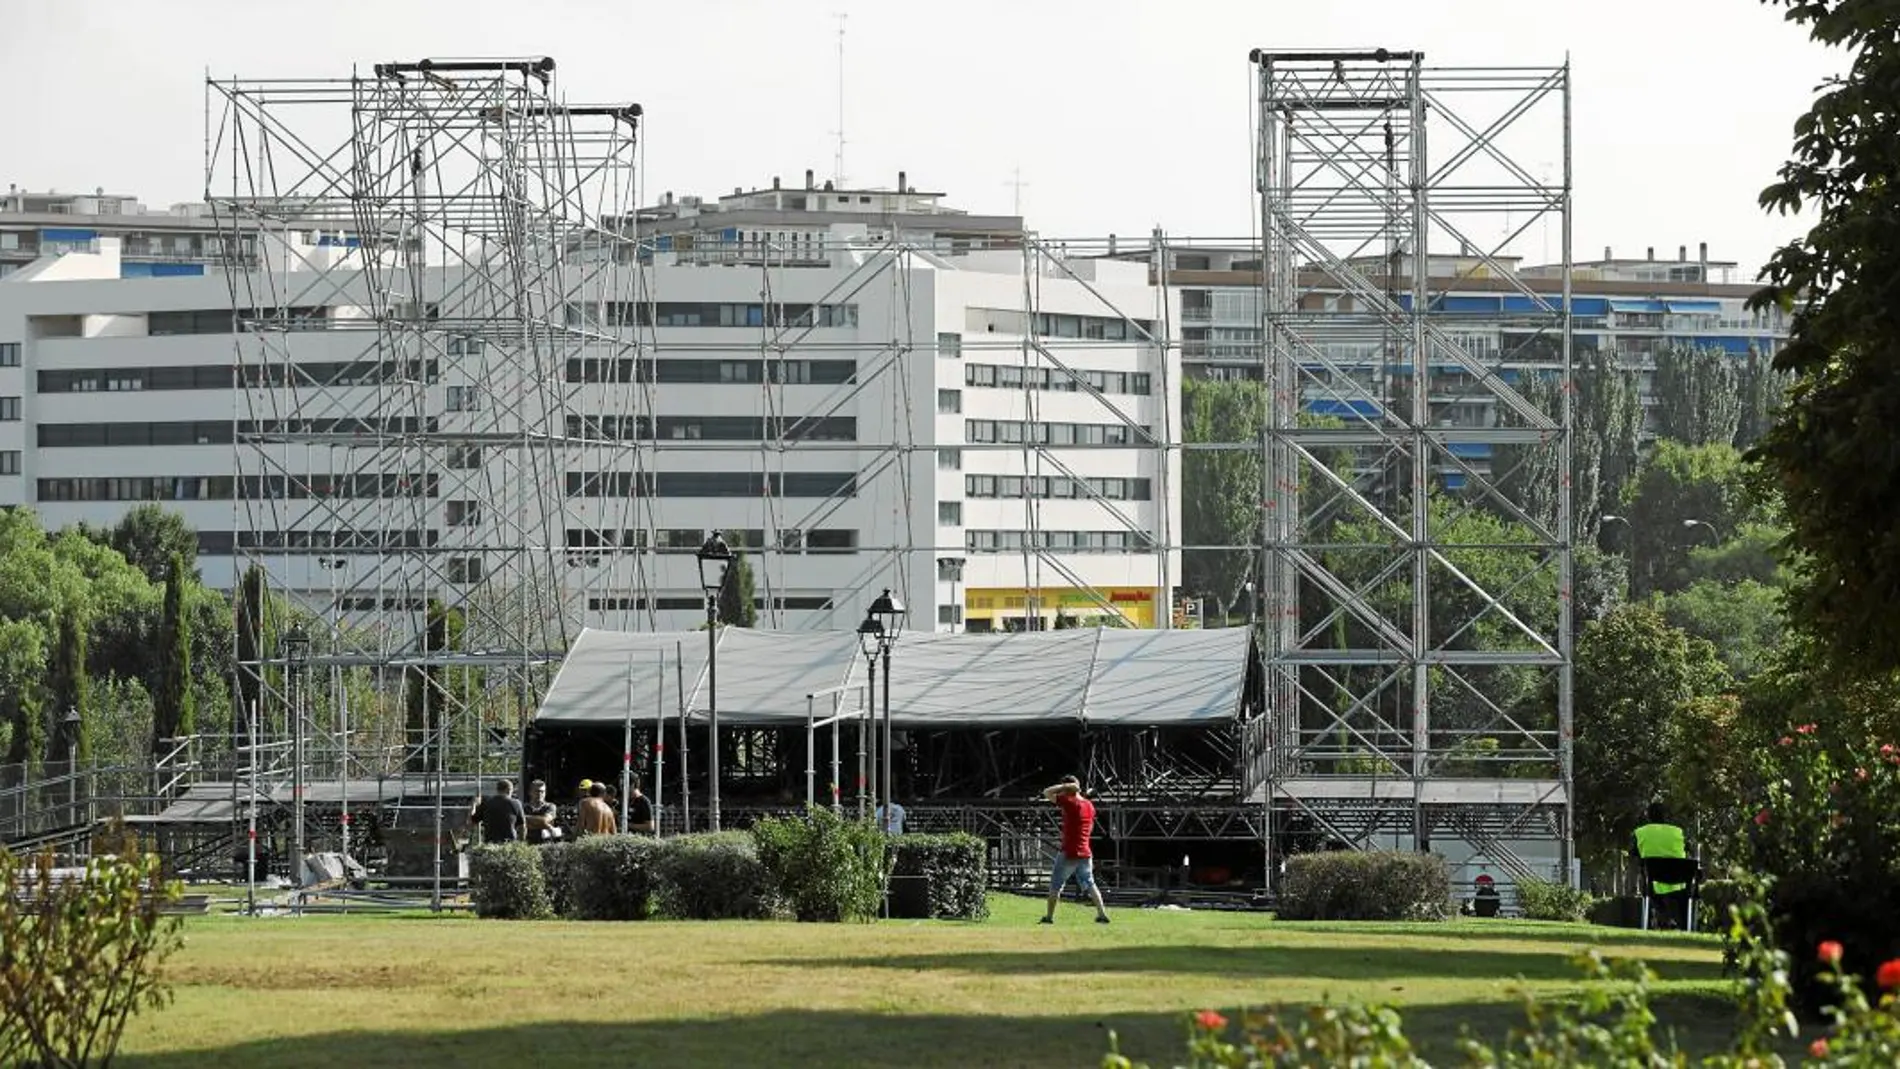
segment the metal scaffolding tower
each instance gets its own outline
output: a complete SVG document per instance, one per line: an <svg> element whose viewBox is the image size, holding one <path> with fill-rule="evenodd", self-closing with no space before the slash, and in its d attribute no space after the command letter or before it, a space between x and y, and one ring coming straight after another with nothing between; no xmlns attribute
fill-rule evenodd
<svg viewBox="0 0 1900 1069"><path fill-rule="evenodd" d="M1516 876L1532 872L1514 843L1558 841L1564 879L1570 876L1572 585L1569 69L1428 67L1422 53L1380 51L1254 52L1265 403L1260 560L1268 720L1249 731L1251 795L1270 806L1269 858L1298 834L1429 850L1434 838L1457 839ZM1509 249L1547 219L1562 229L1560 297L1525 282ZM1325 397L1329 419L1311 418L1312 398ZM1560 180L1536 177L1561 157ZM1498 415L1472 423L1475 402Z"/></svg>
<svg viewBox="0 0 1900 1069"><path fill-rule="evenodd" d="M239 635L240 697L260 725L246 744L254 787L289 782L291 798L308 799L313 779L338 780L347 814L352 780L408 776L414 794L433 794L438 846L444 776L517 767L519 730L578 623L585 573L568 555L566 530L587 524L596 543L613 548L645 499L636 494L579 517L565 508L564 479L604 446L571 430L571 363L635 355L641 339L573 314L586 301L624 310L643 297L635 233L638 104L570 105L559 94L551 58L383 63L338 80L210 80L207 93L207 199L218 223L234 321L235 589L254 567L267 579L270 597ZM296 686L280 636L296 620L314 633ZM639 408L641 383L614 387L623 411ZM361 724L401 724L368 738ZM295 758L273 744L295 738Z"/></svg>

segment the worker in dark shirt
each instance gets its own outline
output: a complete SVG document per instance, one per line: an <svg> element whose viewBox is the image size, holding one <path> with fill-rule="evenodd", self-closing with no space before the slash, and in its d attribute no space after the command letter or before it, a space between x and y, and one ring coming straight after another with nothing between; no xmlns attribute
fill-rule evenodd
<svg viewBox="0 0 1900 1069"><path fill-rule="evenodd" d="M537 845L560 840L563 836L562 830L557 826L558 810L556 804L546 799L546 783L538 779L530 782L528 789L528 798L523 807L526 818L526 840Z"/></svg>
<svg viewBox="0 0 1900 1069"><path fill-rule="evenodd" d="M651 801L645 796L636 783L630 787L627 817L625 831L631 833L640 833L653 834L656 829Z"/></svg>
<svg viewBox="0 0 1900 1069"><path fill-rule="evenodd" d="M469 824L481 828L483 841L489 843L513 842L522 840L525 830L526 818L523 806L513 795L513 783L503 778L495 783L495 795L479 800L471 810Z"/></svg>

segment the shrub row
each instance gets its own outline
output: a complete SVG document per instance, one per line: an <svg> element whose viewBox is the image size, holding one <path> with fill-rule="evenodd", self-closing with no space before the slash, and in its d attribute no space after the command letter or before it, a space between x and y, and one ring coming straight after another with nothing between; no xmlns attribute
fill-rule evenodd
<svg viewBox="0 0 1900 1069"><path fill-rule="evenodd" d="M827 810L815 809L805 817L763 820L750 831L689 835L663 840L631 835L600 836L537 847L520 844L482 845L471 851L470 893L479 917L521 919L557 916L588 920L693 919L756 919L787 915L803 921L869 920L880 912L885 872L923 883L923 904L914 914L936 918L980 920L987 917L985 842L968 834L885 837L868 821L847 821Z"/></svg>
<svg viewBox="0 0 1900 1069"><path fill-rule="evenodd" d="M1519 902L1527 919L1545 921L1582 922L1588 919L1595 902L1594 897L1586 889L1572 888L1564 883L1533 878L1523 878L1518 881L1516 887Z"/></svg>
<svg viewBox="0 0 1900 1069"><path fill-rule="evenodd" d="M1450 873L1442 856L1405 852L1340 852L1298 855L1289 859L1276 912L1282 920L1376 920L1409 921L1445 919L1451 909Z"/></svg>

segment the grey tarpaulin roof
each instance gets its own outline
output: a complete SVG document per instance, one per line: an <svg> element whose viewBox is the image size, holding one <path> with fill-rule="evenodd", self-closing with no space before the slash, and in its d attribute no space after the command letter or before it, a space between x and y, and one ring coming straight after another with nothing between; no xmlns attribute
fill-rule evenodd
<svg viewBox="0 0 1900 1069"><path fill-rule="evenodd" d="M915 728L1077 722L1143 726L1219 722L1239 715L1247 671L1248 631L1233 629L1166 631L1083 629L998 635L906 634L893 649L892 721ZM678 716L683 691L688 714L701 719L706 709L707 634L701 632L622 632L587 629L577 638L536 716L550 723L620 723L630 705L636 720ZM789 632L726 628L719 635L717 707L722 723L802 722L807 714L806 694L864 684L867 668L852 632ZM829 699L820 700L820 716L830 713Z"/></svg>

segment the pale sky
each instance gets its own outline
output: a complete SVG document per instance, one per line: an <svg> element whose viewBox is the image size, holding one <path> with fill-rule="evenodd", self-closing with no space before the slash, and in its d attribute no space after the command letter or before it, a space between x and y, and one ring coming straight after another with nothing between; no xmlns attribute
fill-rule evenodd
<svg viewBox="0 0 1900 1069"><path fill-rule="evenodd" d="M1822 78L1846 65L1757 0L1302 0L970 0L947 4L820 0L323 0L4 0L0 58L10 88L0 114L0 180L29 188L133 193L154 207L203 198L204 77L347 77L352 64L433 56L554 55L569 100L635 100L645 107L646 202L665 190L706 196L833 172L838 106L837 19L845 13L846 174L858 185L894 186L897 170L969 211L1009 213L1020 168L1022 208L1032 227L1051 237L1145 234L1157 224L1178 237L1246 237L1252 216L1250 47L1422 49L1432 65L1574 65L1575 257L1636 256L1653 244L1660 259L1707 240L1712 258L1740 260L1748 273L1802 225L1762 215L1755 198L1788 153L1791 125Z"/></svg>

